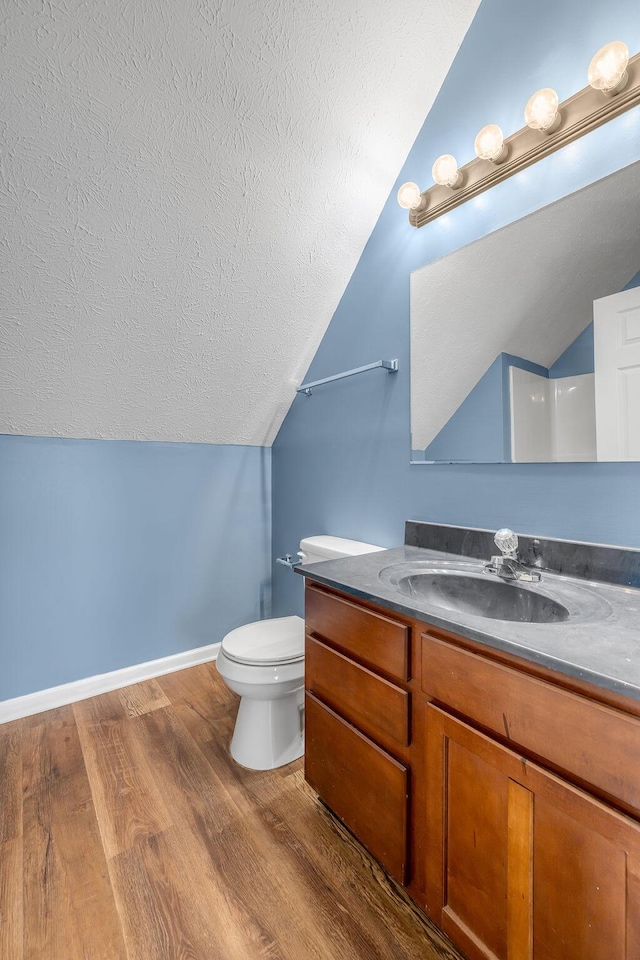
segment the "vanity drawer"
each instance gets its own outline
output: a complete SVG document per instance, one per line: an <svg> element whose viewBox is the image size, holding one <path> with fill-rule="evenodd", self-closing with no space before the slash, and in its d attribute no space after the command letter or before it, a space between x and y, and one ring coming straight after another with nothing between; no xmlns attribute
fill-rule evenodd
<svg viewBox="0 0 640 960"><path fill-rule="evenodd" d="M382 678L312 637L307 637L305 664L307 689L374 739L382 740L385 746L389 740L403 747L410 743L410 694L393 683Z"/></svg>
<svg viewBox="0 0 640 960"><path fill-rule="evenodd" d="M422 688L432 698L496 734L513 746L528 751L554 768L563 772L607 797L618 801L629 812L640 816L640 719L593 701L425 633L422 639Z"/></svg>
<svg viewBox="0 0 640 960"><path fill-rule="evenodd" d="M329 595L308 585L306 590L305 613L306 628L308 632L336 647L370 667L376 668L402 681L409 681L410 628L375 612L365 609L340 598Z"/></svg>
<svg viewBox="0 0 640 960"><path fill-rule="evenodd" d="M305 778L320 797L382 864L391 875L401 883L407 883L408 795L409 777L407 768L401 764L318 700L312 693L306 693L306 733Z"/></svg>

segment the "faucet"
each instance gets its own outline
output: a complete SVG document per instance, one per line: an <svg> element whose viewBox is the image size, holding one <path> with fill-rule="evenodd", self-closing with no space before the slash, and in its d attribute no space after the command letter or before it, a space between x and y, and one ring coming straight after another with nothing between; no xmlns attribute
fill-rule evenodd
<svg viewBox="0 0 640 960"><path fill-rule="evenodd" d="M484 572L488 574L494 574L505 580L517 580L529 582L538 582L542 579L540 573L528 567L520 560L518 552L518 539L515 533L507 528L502 528L494 535L494 542L501 551L501 555L492 556L490 562L484 566Z"/></svg>

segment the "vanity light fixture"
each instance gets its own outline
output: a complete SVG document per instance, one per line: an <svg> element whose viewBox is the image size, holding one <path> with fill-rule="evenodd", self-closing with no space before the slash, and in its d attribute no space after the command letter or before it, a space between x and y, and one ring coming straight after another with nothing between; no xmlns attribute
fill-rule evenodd
<svg viewBox="0 0 640 960"><path fill-rule="evenodd" d="M559 104L558 96L555 90L551 88L543 88L535 93L529 100L525 108L524 115L527 126L534 130L539 130L549 134L557 129L562 119L558 108Z"/></svg>
<svg viewBox="0 0 640 960"><path fill-rule="evenodd" d="M432 176L435 183L444 186L456 189L461 186L463 179L462 175L459 170L456 159L451 155L447 154L437 158L432 167Z"/></svg>
<svg viewBox="0 0 640 960"><path fill-rule="evenodd" d="M489 124L478 133L475 140L476 157L460 168L452 155L439 156L431 168L435 185L422 192L416 183L403 183L398 192L398 203L409 212L409 223L416 227L421 227L488 189L634 107L640 105L640 53L630 58L627 46L621 41L614 41L601 48L590 61L588 72L589 85L559 104L556 90L544 88L531 95L525 109L525 126L506 139L497 125Z"/></svg>
<svg viewBox="0 0 640 960"><path fill-rule="evenodd" d="M507 149L504 143L504 136L500 127L495 124L489 124L481 129L477 135L474 142L474 147L476 155L479 159L491 162L497 164L505 161L507 154Z"/></svg>

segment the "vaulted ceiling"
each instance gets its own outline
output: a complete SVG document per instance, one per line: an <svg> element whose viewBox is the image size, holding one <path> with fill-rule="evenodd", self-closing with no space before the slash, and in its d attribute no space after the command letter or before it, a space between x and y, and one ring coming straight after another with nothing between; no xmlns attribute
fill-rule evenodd
<svg viewBox="0 0 640 960"><path fill-rule="evenodd" d="M480 0L262 0L115 0L106 4L25 0L3 18L0 78L4 96L4 154L0 168L0 200L5 229L0 307L0 433L270 445L329 322L384 203L475 12Z"/></svg>

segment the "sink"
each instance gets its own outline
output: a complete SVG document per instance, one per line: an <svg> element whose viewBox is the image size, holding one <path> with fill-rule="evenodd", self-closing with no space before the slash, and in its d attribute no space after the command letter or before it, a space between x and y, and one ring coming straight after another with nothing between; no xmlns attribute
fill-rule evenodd
<svg viewBox="0 0 640 960"><path fill-rule="evenodd" d="M484 563L461 560L416 560L391 564L379 572L379 579L402 595L412 600L412 605L419 609L430 610L454 621L477 618L543 625L595 622L607 617L611 612L609 605L591 585L577 584L574 579L545 574L543 581L530 584L522 581L506 581L483 572Z"/></svg>
<svg viewBox="0 0 640 960"><path fill-rule="evenodd" d="M404 595L417 598L441 609L493 619L539 623L553 623L567 621L571 615L569 609L558 601L540 592L523 588L513 581L505 582L478 575L448 572L422 572L398 578L397 589Z"/></svg>

